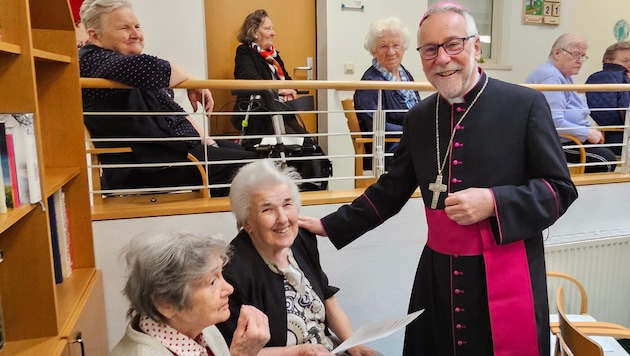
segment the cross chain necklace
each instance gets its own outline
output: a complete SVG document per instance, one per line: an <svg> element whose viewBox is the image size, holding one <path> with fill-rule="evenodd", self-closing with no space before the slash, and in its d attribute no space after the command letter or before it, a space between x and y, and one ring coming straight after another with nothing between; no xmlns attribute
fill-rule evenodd
<svg viewBox="0 0 630 356"><path fill-rule="evenodd" d="M435 182L429 184L429 190L433 192L432 196L431 209L436 209L440 194L447 191L447 185L443 184L443 172L453 141L457 128L462 122L485 89L488 82L488 77L486 76L484 84L462 116L457 122L452 131L443 162L441 161L440 156L439 118L439 110L440 94L437 95L435 115L436 133L436 158L438 174L437 174Z"/></svg>

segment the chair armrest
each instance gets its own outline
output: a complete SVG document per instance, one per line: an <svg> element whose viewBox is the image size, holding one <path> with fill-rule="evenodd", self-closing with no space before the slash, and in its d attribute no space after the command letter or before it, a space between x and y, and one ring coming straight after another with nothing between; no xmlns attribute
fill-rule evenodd
<svg viewBox="0 0 630 356"><path fill-rule="evenodd" d="M120 153L127 153L132 152L132 151L131 147L114 147L110 148L87 148L85 153L97 155L99 154Z"/></svg>
<svg viewBox="0 0 630 356"><path fill-rule="evenodd" d="M373 143L373 138L364 138L360 137L362 138L357 138L354 140L358 143ZM400 140L400 138L395 138L389 137L391 138L385 138L385 142L399 142Z"/></svg>

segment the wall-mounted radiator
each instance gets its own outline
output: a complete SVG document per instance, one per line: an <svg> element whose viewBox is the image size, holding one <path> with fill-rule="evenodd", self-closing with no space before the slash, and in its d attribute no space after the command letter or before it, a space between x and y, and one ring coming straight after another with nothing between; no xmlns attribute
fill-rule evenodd
<svg viewBox="0 0 630 356"><path fill-rule="evenodd" d="M604 238L546 246L546 256L547 270L567 273L578 279L585 287L588 297L588 313L598 320L612 322L630 327L630 236ZM573 314L579 314L579 294L576 289L557 278L550 278L548 282L549 288L550 311L555 314L555 291L560 282L565 288L565 295L567 312Z"/></svg>

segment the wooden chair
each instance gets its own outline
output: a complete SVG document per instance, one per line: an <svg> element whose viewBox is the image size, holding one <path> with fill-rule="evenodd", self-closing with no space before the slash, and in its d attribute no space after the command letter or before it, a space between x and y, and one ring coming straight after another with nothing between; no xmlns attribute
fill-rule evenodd
<svg viewBox="0 0 630 356"><path fill-rule="evenodd" d="M560 348L567 347L569 348L564 352L569 352L576 356L603 356L604 354L601 346L585 334L567 318L564 309L564 289L561 285L557 290L556 295L556 306L558 310L559 318L559 339L564 340L560 344Z"/></svg>
<svg viewBox="0 0 630 356"><path fill-rule="evenodd" d="M584 164L586 163L586 151L584 147L582 142L576 137L570 134L560 133L559 132L559 136L571 140L576 145L580 153L580 159L579 163L582 165L577 166L573 166L569 167L570 174L584 174L585 168Z"/></svg>
<svg viewBox="0 0 630 356"><path fill-rule="evenodd" d="M610 336L618 338L630 338L630 330L622 325L601 321L573 321L572 324L585 334L592 336ZM566 273L551 271L547 271L547 278L560 278L570 282L578 291L580 295L580 315L588 315L588 299L586 291L583 285L574 277ZM560 320L557 322L551 322L550 326L552 333L557 334L560 330ZM564 291L563 294L563 312L566 314L564 306ZM560 285L556 290L557 292L560 288L569 287Z"/></svg>
<svg viewBox="0 0 630 356"><path fill-rule="evenodd" d="M557 356L574 356L574 355L569 348L564 339L560 333L556 333L556 341L554 355Z"/></svg>
<svg viewBox="0 0 630 356"><path fill-rule="evenodd" d="M352 96L341 101L347 121L348 128L350 132L354 150L356 155L362 155L366 154L366 144L369 144L373 142L373 137L363 137L356 112L355 113L354 102ZM363 176L364 172L363 157L355 157L355 176ZM355 180L355 188L366 188L376 181L376 178L370 178L368 179L359 179ZM386 137L384 142L399 142L400 138Z"/></svg>
<svg viewBox="0 0 630 356"><path fill-rule="evenodd" d="M619 132L623 133L625 129L623 128L618 128L601 126L597 128L605 135L606 132ZM621 160L621 156L617 156L617 161ZM627 149L624 147L622 147L622 150ZM604 143L605 141L601 142Z"/></svg>
<svg viewBox="0 0 630 356"><path fill-rule="evenodd" d="M146 202L153 203L164 201L182 200L196 198L210 198L209 191L207 187L209 183L207 174L205 168L194 155L188 152L188 159L192 162L198 162L196 166L199 172L204 187L196 191L173 194L155 193L149 193L122 195L112 196L105 199L102 194L92 194L94 204L133 202L138 203ZM101 182L102 170L95 166L100 164L99 157L100 155L132 152L131 147L96 148L93 143L89 131L84 127L86 154L89 155L91 168L91 191L97 191L101 190Z"/></svg>

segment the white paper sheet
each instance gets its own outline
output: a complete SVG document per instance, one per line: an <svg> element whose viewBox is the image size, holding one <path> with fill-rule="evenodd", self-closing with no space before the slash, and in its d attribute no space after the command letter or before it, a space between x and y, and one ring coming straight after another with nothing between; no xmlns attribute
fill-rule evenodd
<svg viewBox="0 0 630 356"><path fill-rule="evenodd" d="M355 346L385 337L406 326L418 317L424 310L423 309L400 318L395 318L369 324L361 327L351 336L343 342L336 348L331 353L339 353Z"/></svg>
<svg viewBox="0 0 630 356"><path fill-rule="evenodd" d="M304 142L304 137L293 136L289 136L287 137L282 137L282 141L284 145L295 145L302 146ZM272 136L267 136L262 138L261 142L258 144L261 146L273 146L277 144L277 140L276 137Z"/></svg>

